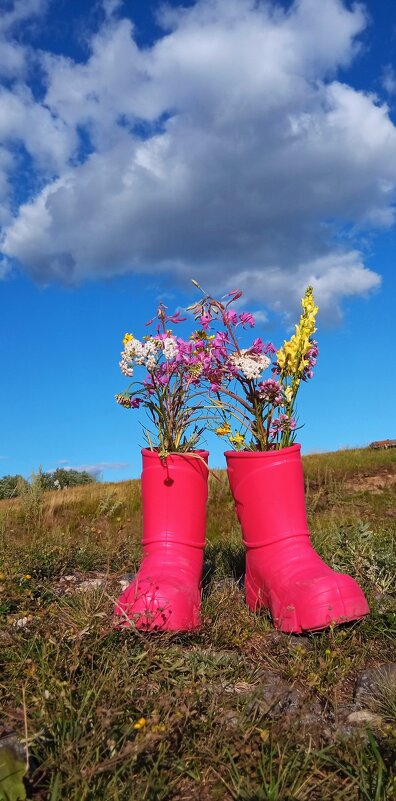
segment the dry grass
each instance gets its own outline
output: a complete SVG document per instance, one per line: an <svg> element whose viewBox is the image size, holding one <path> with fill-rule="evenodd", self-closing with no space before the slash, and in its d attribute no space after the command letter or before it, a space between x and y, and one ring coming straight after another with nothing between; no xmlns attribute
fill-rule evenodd
<svg viewBox="0 0 396 801"><path fill-rule="evenodd" d="M393 720L394 700L389 687L379 687L372 709L384 712L384 725L373 735L342 735L342 723L359 670L395 659L396 612L395 549L394 484L377 493L349 491L345 479L358 475L374 475L384 470L396 472L396 453L361 450L307 457L305 463L309 517L316 547L332 566L348 571L362 584L373 610L369 618L359 624L300 639L275 633L268 616L251 614L244 604L241 583L244 556L225 473L210 482L202 631L189 636L143 635L135 631L119 632L111 629L111 607L118 592L117 575L136 570L140 557L140 482L88 486L0 503L0 694L2 701L0 724L24 737L25 721L32 760L28 797L38 801L138 801L144 799L274 801L324 801L341 798L350 801L392 801L395 791L394 767L396 736ZM64 575L77 572L87 577L100 571L107 576L103 587L88 593L57 594ZM12 625L24 616L30 618L25 629ZM294 691L286 702L285 687Z"/></svg>

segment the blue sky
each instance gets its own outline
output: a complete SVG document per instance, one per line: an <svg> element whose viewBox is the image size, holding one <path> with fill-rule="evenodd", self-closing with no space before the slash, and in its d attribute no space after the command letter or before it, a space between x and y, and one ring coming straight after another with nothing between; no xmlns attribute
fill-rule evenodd
<svg viewBox="0 0 396 801"><path fill-rule="evenodd" d="M189 281L194 276L213 292L222 293L239 286L245 292L245 309L262 311L256 334L280 344L298 313L299 299L306 285L312 282L320 309L318 324L320 357L314 381L302 388L299 409L303 452L330 450L395 436L394 417L395 378L394 361L396 122L396 12L386 0L355 5L337 0L262 3L251 0L202 0L164 4L149 0L68 3L64 0L0 0L0 345L2 384L0 403L0 475L62 466L87 467L109 481L139 475L142 438L138 413L119 408L113 396L127 385L118 367L122 336L127 329L139 337L161 298L172 309L188 305L196 297ZM222 443L208 435L212 467L223 465Z"/></svg>

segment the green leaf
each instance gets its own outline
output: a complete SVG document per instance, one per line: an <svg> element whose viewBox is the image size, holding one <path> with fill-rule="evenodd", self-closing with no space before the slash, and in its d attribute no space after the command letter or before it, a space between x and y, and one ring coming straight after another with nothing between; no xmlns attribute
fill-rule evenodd
<svg viewBox="0 0 396 801"><path fill-rule="evenodd" d="M25 801L26 797L26 790L23 781L23 777L26 771L26 766L24 761L5 747L0 747L0 801Z"/></svg>

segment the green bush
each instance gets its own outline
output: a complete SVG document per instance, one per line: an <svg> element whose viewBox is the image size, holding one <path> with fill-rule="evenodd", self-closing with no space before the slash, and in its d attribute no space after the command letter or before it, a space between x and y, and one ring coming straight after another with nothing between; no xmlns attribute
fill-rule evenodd
<svg viewBox="0 0 396 801"><path fill-rule="evenodd" d="M97 480L91 475L85 471L80 471L72 469L58 468L52 472L40 472L43 489L53 490L59 484L61 488L74 486L91 483L93 483Z"/></svg>
<svg viewBox="0 0 396 801"><path fill-rule="evenodd" d="M84 484L95 483L96 479L86 471L81 471L70 469L59 468L52 472L45 472L40 468L37 474L34 474L35 480L39 482L42 489L47 490L62 489L66 487L71 487ZM29 489L31 483L18 474L16 475L7 475L0 478L0 500L7 499L20 496Z"/></svg>
<svg viewBox="0 0 396 801"><path fill-rule="evenodd" d="M18 475L7 475L3 476L0 480L0 499L7 499L19 496L22 490L28 483L21 475L17 474Z"/></svg>

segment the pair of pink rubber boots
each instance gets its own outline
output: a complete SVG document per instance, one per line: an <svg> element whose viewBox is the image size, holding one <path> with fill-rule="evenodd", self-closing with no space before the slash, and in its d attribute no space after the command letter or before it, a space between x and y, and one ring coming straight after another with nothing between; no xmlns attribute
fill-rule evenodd
<svg viewBox="0 0 396 801"><path fill-rule="evenodd" d="M363 593L352 577L332 571L320 558L311 545L305 510L303 473L299 444L278 451L226 453L228 475L246 550L245 596L248 607L253 611L269 608L275 628L290 633L319 630L331 625L360 619L370 611ZM155 452L145 449L142 451L143 551L142 564L134 580L118 599L115 609L116 626L134 626L145 631L192 631L200 627L201 585L205 536L208 469L206 450L190 454L175 454L161 460Z"/></svg>

